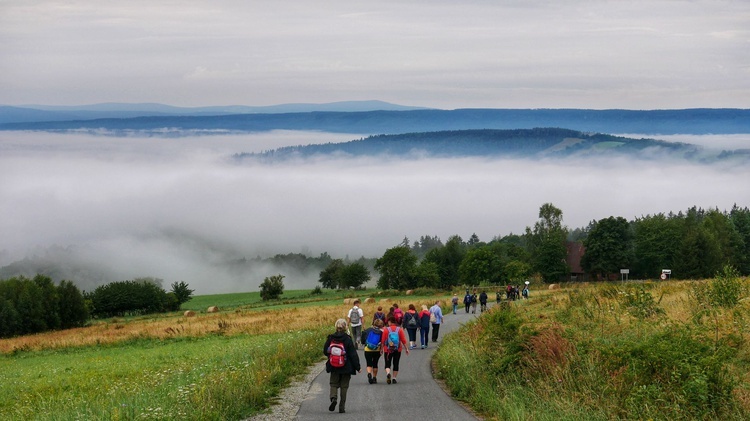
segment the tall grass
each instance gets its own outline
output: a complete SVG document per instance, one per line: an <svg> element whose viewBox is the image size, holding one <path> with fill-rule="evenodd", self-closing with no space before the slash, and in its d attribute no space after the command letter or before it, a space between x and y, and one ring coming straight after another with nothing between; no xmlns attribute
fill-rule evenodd
<svg viewBox="0 0 750 421"><path fill-rule="evenodd" d="M750 415L746 326L747 318L737 316L750 310L746 302L736 299L731 310L713 312L728 324L721 326L719 341L715 340L714 325L695 323L691 293L698 283L684 282L659 284L637 283L605 284L586 288L566 289L530 300L497 307L484 314L477 321L446 337L435 358L438 376L445 379L455 397L466 402L490 419L652 419L656 420L695 419L748 419ZM734 293L741 289L712 286Z"/></svg>
<svg viewBox="0 0 750 421"><path fill-rule="evenodd" d="M240 419L266 408L280 389L312 363L321 359L321 345L326 329L255 336L242 335L234 336L212 335L206 337L165 340L140 339L116 346L102 346L19 354L15 356L4 356L0 362L0 420L76 420L157 419L196 420Z"/></svg>
<svg viewBox="0 0 750 421"><path fill-rule="evenodd" d="M305 291L291 294L284 300L260 303L258 293L221 296L196 297L197 306L220 305L225 309L217 313L206 313L204 309L192 318L179 313L101 320L87 327L0 340L0 420L125 420L148 419L173 420L210 420L241 419L267 408L285 385L315 362L323 359L322 346L336 319L344 317L352 304L341 301L350 292L312 295ZM409 303L434 302L435 297L402 297L390 296L387 300L363 304L367 322L379 304L387 308L392 302ZM322 295L325 301L316 301Z"/></svg>

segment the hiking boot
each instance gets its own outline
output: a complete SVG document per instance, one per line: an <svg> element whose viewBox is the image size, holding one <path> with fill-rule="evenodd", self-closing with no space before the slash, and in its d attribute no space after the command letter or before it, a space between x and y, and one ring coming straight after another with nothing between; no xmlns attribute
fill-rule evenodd
<svg viewBox="0 0 750 421"><path fill-rule="evenodd" d="M373 384L373 378L371 373L369 373L367 374L368 378L368 382L369 384Z"/></svg>
<svg viewBox="0 0 750 421"><path fill-rule="evenodd" d="M373 384L377 384L377 377L373 377L372 382Z"/></svg>
<svg viewBox="0 0 750 421"><path fill-rule="evenodd" d="M341 408L339 409L339 413L345 413L345 409Z"/></svg>
<svg viewBox="0 0 750 421"><path fill-rule="evenodd" d="M392 384L396 384L397 383L397 379L395 378L392 379Z"/></svg>
<svg viewBox="0 0 750 421"><path fill-rule="evenodd" d="M330 400L331 400L331 404L329 406L329 411L334 411L337 404L337 398L335 397L331 397Z"/></svg>
<svg viewBox="0 0 750 421"><path fill-rule="evenodd" d="M392 378L390 373L388 374L387 375L387 381L386 379L387 384L391 384L392 382Z"/></svg>

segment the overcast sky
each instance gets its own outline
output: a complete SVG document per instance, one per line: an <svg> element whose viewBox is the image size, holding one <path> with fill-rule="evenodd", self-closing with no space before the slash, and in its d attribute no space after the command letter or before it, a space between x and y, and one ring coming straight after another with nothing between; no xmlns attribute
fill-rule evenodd
<svg viewBox="0 0 750 421"><path fill-rule="evenodd" d="M0 104L78 105L105 102L157 102L180 106L229 105L267 105L295 102L313 103L375 99L401 104L451 109L469 107L527 108L631 108L749 107L750 101L750 1L694 0L639 0L605 1L582 0L382 1L303 1L193 0L165 1L143 0L53 1L41 0L1 0L0 5Z"/></svg>

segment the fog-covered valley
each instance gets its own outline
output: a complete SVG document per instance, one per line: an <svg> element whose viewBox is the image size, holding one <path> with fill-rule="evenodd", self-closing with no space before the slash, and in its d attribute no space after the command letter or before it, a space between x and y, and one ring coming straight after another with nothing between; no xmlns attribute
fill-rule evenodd
<svg viewBox="0 0 750 421"><path fill-rule="evenodd" d="M586 226L589 221L614 215L631 219L644 214L685 210L689 206L729 208L735 203L746 207L750 202L750 170L747 166L703 165L680 161L643 161L628 159L570 159L522 160L466 158L384 159L380 157L327 157L271 163L230 159L237 152L259 152L284 146L349 141L363 135L276 131L266 133L168 137L121 137L31 132L0 132L0 267L34 256L54 261L75 261L80 277L102 272L108 281L150 276L164 279L165 283L185 281L200 294L255 290L264 277L278 273L278 267L257 264L252 271L239 270L227 262L294 252L316 257L325 251L335 258L377 257L407 236L413 241L423 235L435 235L445 240L455 233L466 239L474 232L484 241L511 233L519 233L536 221L539 205L549 201L564 211L564 223L571 228ZM750 148L750 135L674 136L657 138L725 149ZM315 286L318 273L284 273L287 289ZM81 267L91 268L91 273L81 272Z"/></svg>

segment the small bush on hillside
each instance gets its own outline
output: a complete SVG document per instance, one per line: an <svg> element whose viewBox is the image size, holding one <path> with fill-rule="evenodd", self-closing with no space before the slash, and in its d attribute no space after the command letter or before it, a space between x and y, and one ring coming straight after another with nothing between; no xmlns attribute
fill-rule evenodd
<svg viewBox="0 0 750 421"><path fill-rule="evenodd" d="M619 296L619 300L622 306L627 309L628 313L632 316L639 319L645 319L665 314L665 310L658 306L659 302L656 301L651 293L642 285L638 285L633 288L629 288L623 291Z"/></svg>
<svg viewBox="0 0 750 421"><path fill-rule="evenodd" d="M278 299L283 293L284 287L283 280L284 276L280 274L268 277L266 277L261 285L260 284L261 293L260 293L262 300L266 301L267 300Z"/></svg>

